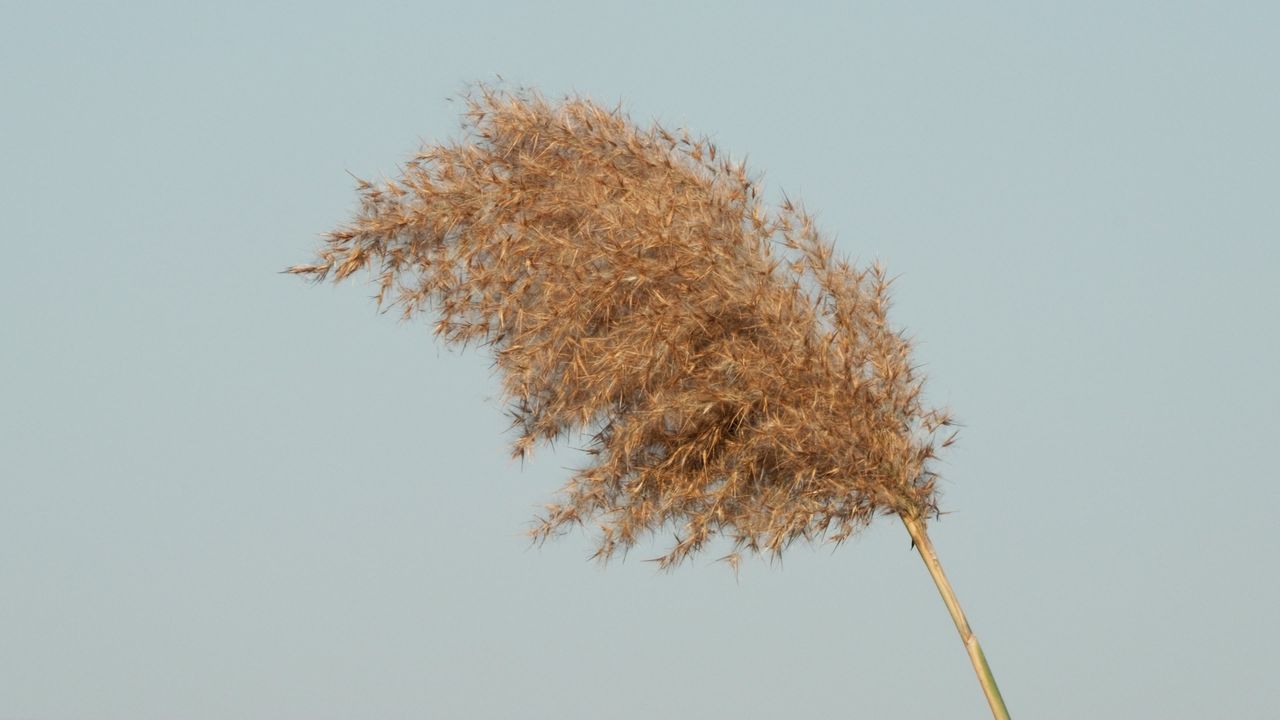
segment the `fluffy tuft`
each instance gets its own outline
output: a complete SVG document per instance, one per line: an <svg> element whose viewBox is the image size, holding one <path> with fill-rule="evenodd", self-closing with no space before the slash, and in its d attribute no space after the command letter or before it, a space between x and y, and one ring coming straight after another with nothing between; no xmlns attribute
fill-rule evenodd
<svg viewBox="0 0 1280 720"><path fill-rule="evenodd" d="M879 265L860 269L837 257L805 211L789 201L766 209L754 178L707 141L658 127L639 128L622 113L576 97L553 103L530 91L498 91L480 85L467 100L465 141L425 148L389 183L360 182L361 207L352 224L330 233L316 261L289 272L338 281L365 269L378 277L378 303L398 305L405 317L433 314L436 334L452 345L485 345L493 352L516 435L512 451L522 457L540 443L578 434L588 437L588 462L575 473L532 532L542 540L575 523L599 527L597 557L605 559L662 529L677 536L659 562L667 568L691 556L719 534L734 543L733 564L741 551L778 555L797 539L842 542L882 512L923 519L937 513L936 475L929 467L948 415L923 406L907 340L887 323L889 280Z"/></svg>

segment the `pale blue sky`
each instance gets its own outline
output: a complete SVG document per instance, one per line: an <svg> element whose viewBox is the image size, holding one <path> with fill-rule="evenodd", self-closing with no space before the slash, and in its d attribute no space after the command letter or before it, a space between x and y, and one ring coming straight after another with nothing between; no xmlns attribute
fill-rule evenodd
<svg viewBox="0 0 1280 720"><path fill-rule="evenodd" d="M916 337L933 399L951 406L966 427L943 466L946 516L932 533L1016 718L1272 718L1280 706L1276 449L1280 294L1279 6L1271 3L504 3L8 3L0 13L0 176L7 275L0 298L0 720L436 718L983 718L988 713L950 619L901 527L888 520L838 550L793 548L782 566L746 562L738 579L708 557L665 576L642 549L604 569L587 562L592 539L580 534L531 550L521 533L579 458L565 448L520 467L507 460L505 422L485 355L439 349L426 322L405 324L375 312L367 285L315 288L277 271L310 258L322 233L346 219L355 202L351 176L391 174L421 143L454 136L463 83L494 78L626 104L635 119L690 127L765 174L767 191L802 198L846 255L884 261L899 278L894 320Z"/></svg>

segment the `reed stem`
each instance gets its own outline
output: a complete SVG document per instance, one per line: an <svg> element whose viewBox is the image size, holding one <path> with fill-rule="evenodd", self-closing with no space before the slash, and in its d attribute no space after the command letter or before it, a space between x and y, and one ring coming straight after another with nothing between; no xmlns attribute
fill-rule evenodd
<svg viewBox="0 0 1280 720"><path fill-rule="evenodd" d="M902 519L932 577L957 628L991 709L995 720L1009 720L1009 714L978 640L971 629L952 588L947 579L923 524L918 518L903 515Z"/></svg>

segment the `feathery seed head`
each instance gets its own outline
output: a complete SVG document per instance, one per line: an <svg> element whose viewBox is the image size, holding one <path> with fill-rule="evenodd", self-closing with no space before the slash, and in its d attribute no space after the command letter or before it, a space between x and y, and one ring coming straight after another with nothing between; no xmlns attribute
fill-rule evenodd
<svg viewBox="0 0 1280 720"><path fill-rule="evenodd" d="M380 184L359 181L362 206L353 223L330 234L317 262L292 268L296 274L341 280L366 267L379 276L378 301L398 304L407 318L425 310L437 315L436 333L452 344L486 344L494 354L517 435L512 450L521 457L539 443L579 432L590 436L589 463L574 474L533 533L541 540L572 524L594 521L601 528L597 555L605 559L658 529L675 528L678 537L660 561L665 568L689 556L718 534L732 539L737 550L778 555L796 539L843 541L880 511L922 518L937 512L935 477L929 466L946 413L923 407L906 340L887 323L889 279L878 265L861 270L836 257L808 214L788 200L775 212L765 208L753 177L706 141L658 128L639 129L623 114L574 97L555 104L534 93L497 91L481 86L467 102L465 142L427 147L405 166L400 179Z"/></svg>

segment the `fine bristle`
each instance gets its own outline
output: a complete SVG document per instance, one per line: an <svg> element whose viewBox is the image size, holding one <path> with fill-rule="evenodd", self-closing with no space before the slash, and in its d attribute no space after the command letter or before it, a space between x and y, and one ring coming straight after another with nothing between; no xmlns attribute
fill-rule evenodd
<svg viewBox="0 0 1280 720"><path fill-rule="evenodd" d="M398 304L407 318L423 311L437 315L436 333L450 343L491 347L517 434L512 450L521 457L539 443L581 433L589 437L589 463L575 473L533 532L541 540L574 523L599 526L598 556L604 559L657 531L675 531L676 541L659 560L665 568L688 557L720 534L742 551L778 554L796 539L843 541L881 512L923 519L937 512L936 477L929 467L947 414L923 406L907 340L887 323L889 281L881 267L857 268L838 258L804 211L790 201L766 210L753 177L706 141L655 126L642 130L621 113L576 97L553 103L533 92L479 89L469 98L464 142L424 148L390 183L360 183L362 207L353 223L330 234L316 262L290 269L297 274L339 280L367 267L380 278L378 301Z"/></svg>

